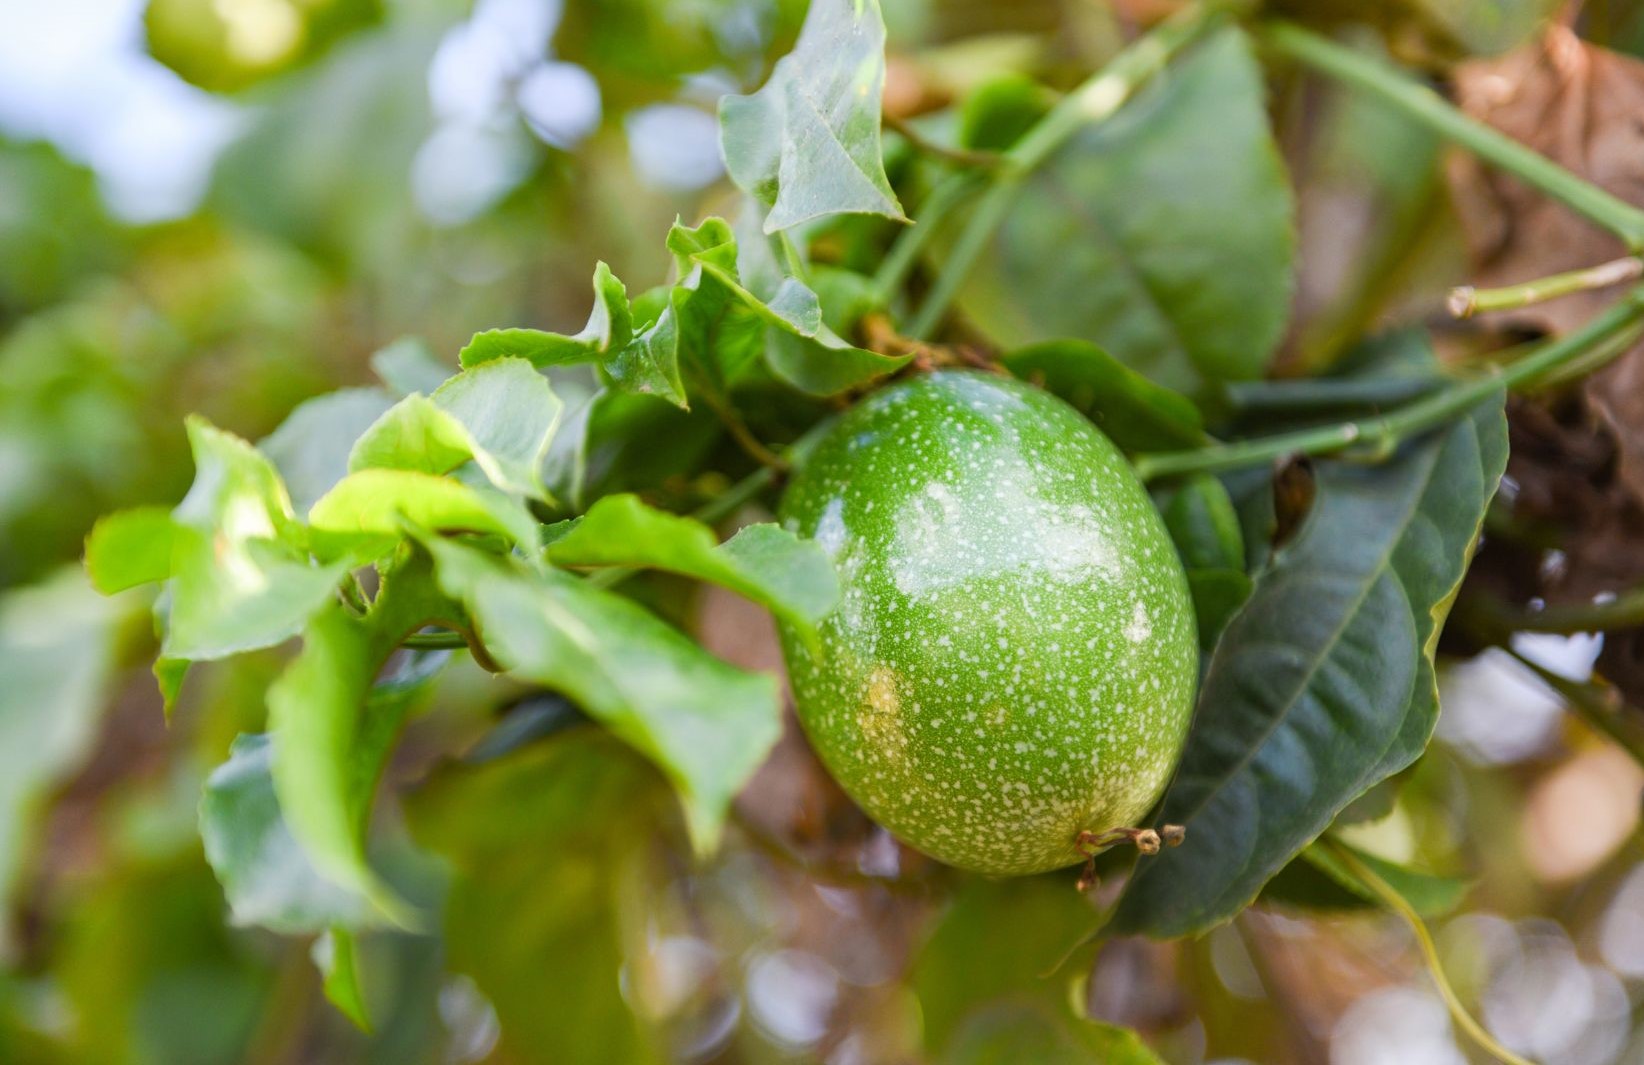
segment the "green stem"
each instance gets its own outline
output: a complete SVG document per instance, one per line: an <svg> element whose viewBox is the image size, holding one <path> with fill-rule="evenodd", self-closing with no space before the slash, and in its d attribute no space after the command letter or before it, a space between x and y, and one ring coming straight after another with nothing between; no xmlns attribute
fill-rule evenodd
<svg viewBox="0 0 1644 1065"><path fill-rule="evenodd" d="M1569 171L1520 142L1464 114L1436 92L1416 82L1395 69L1293 24L1275 21L1263 29L1264 39L1278 52L1336 80L1366 92L1475 155L1507 171L1622 238L1630 250L1644 249L1644 213Z"/></svg>
<svg viewBox="0 0 1644 1065"><path fill-rule="evenodd" d="M975 168L990 168L1002 165L1004 158L1002 154L994 151L976 150L942 144L928 137L909 121L885 113L882 117L883 126L906 140L914 149L937 159L961 166Z"/></svg>
<svg viewBox="0 0 1644 1065"><path fill-rule="evenodd" d="M1208 2L1182 10L1130 44L1105 67L1064 98L1003 155L1003 163L992 171L993 182L976 206L954 248L946 258L930 292L908 328L907 336L918 341L930 337L1012 205L1026 178L1081 129L1109 118L1173 57L1223 23L1230 12L1227 4Z"/></svg>
<svg viewBox="0 0 1644 1065"><path fill-rule="evenodd" d="M1213 472L1262 464L1294 455L1326 454L1352 448L1366 448L1374 452L1392 450L1401 440L1448 422L1504 388L1510 390L1531 385L1644 317L1644 292L1632 292L1579 329L1547 343L1531 354L1505 367L1492 367L1489 373L1460 379L1430 395L1385 415L1188 451L1137 455L1132 464L1143 481L1194 472Z"/></svg>
<svg viewBox="0 0 1644 1065"><path fill-rule="evenodd" d="M438 633L417 633L406 636L400 644L407 648L425 650L455 650L466 649L470 644L461 634L454 632L440 632Z"/></svg>
<svg viewBox="0 0 1644 1065"><path fill-rule="evenodd" d="M1532 1065L1529 1061L1502 1046L1465 1008L1445 974L1436 946L1424 922L1408 901L1348 849L1328 836L1321 841L1383 904L1403 918L1415 936L1430 976L1458 1027L1485 1051L1507 1065Z"/></svg>
<svg viewBox="0 0 1644 1065"><path fill-rule="evenodd" d="M1644 588L1634 588L1604 602L1578 604L1550 605L1534 611L1503 608L1494 619L1509 631L1567 634L1614 631L1644 625Z"/></svg>
<svg viewBox="0 0 1644 1065"><path fill-rule="evenodd" d="M1548 276L1513 285L1496 288L1478 289L1471 286L1462 286L1451 290L1447 308L1456 318L1467 318L1479 313L1520 308L1576 293L1612 286L1644 277L1644 260L1636 256L1628 256L1598 265Z"/></svg>
<svg viewBox="0 0 1644 1065"><path fill-rule="evenodd" d="M914 225L902 231L887 253L874 277L874 285L882 303L887 303L903 286L925 248L939 231L942 222L979 184L980 176L973 171L949 173L931 192L922 205Z"/></svg>

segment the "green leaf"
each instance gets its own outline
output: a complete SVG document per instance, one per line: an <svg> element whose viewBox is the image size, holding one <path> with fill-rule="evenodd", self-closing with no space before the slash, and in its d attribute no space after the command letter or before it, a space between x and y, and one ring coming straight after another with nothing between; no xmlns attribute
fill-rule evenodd
<svg viewBox="0 0 1644 1065"><path fill-rule="evenodd" d="M363 896L322 876L303 851L282 817L273 779L273 743L265 734L243 734L234 740L228 760L214 770L206 782L200 806L199 825L207 860L223 887L235 925L255 925L286 934L321 933L334 924L352 927L372 921L371 906Z"/></svg>
<svg viewBox="0 0 1644 1065"><path fill-rule="evenodd" d="M1267 122L1262 74L1241 31L1228 28L1176 63L1111 121L1086 129L1029 177L986 254L960 294L967 317L1004 348L1064 337L1086 337L1157 384L1201 398L1211 382L1258 378L1284 329L1292 291L1293 202Z"/></svg>
<svg viewBox="0 0 1644 1065"><path fill-rule="evenodd" d="M327 999L362 1031L371 1032L371 1027L358 972L356 935L347 927L333 927L316 939L312 947L311 956L323 979L322 988Z"/></svg>
<svg viewBox="0 0 1644 1065"><path fill-rule="evenodd" d="M356 618L338 603L316 615L304 632L302 650L268 691L269 725L275 747L273 790L290 832L320 875L339 887L362 896L384 917L401 928L415 925L415 913L369 865L365 843L373 794L399 727L411 709L424 677L374 689L374 681L388 657L405 636L431 621L459 616L456 607L440 595L430 576L426 558L418 552L388 571L368 615Z"/></svg>
<svg viewBox="0 0 1644 1065"><path fill-rule="evenodd" d="M171 572L173 536L174 527L169 510L163 507L147 506L117 512L98 519L86 541L85 565L93 587L104 595L110 595L143 584L167 579Z"/></svg>
<svg viewBox="0 0 1644 1065"><path fill-rule="evenodd" d="M883 169L880 136L885 30L878 0L813 0L794 50L777 64L767 84L753 95L723 97L720 106L721 144L731 180L771 208L763 228L769 234L815 219L838 213L868 213L906 220Z"/></svg>
<svg viewBox="0 0 1644 1065"><path fill-rule="evenodd" d="M633 926L633 886L667 800L656 774L598 728L569 731L484 764L446 768L407 799L407 814L417 843L447 859L453 872L444 912L444 941L450 968L468 975L495 1007L500 1025L500 1056L508 1060L553 1062L557 1065L639 1065L664 1060L663 1045L624 999L623 968L646 950L642 929ZM552 1008L544 1008L544 965L552 967Z"/></svg>
<svg viewBox="0 0 1644 1065"><path fill-rule="evenodd" d="M0 901L8 897L36 827L35 804L89 753L116 665L115 646L118 624L130 605L107 600L90 589L83 574L67 569L43 584L9 590L0 596L0 753ZM7 930L0 926L0 946L4 946Z"/></svg>
<svg viewBox="0 0 1644 1065"><path fill-rule="evenodd" d="M1383 905L1383 901L1326 846L1316 840L1262 888L1261 902L1326 913L1365 911ZM1440 917L1457 910L1474 884L1470 879L1420 872L1351 847L1353 855L1368 866L1423 917ZM1333 845L1346 846L1336 838Z"/></svg>
<svg viewBox="0 0 1644 1065"><path fill-rule="evenodd" d="M1099 915L1085 895L1074 891L1063 876L997 880L966 880L915 962L911 984L921 1003L927 1047L934 1052L944 1051L968 1018L991 1001L1014 997L1065 1009L1069 974L1046 978L1065 956L1068 944L1098 925Z"/></svg>
<svg viewBox="0 0 1644 1065"><path fill-rule="evenodd" d="M1316 467L1316 501L1303 526L1258 580L1253 596L1224 632L1208 668L1194 725L1158 819L1187 825L1187 842L1140 861L1111 923L1114 932L1169 936L1199 933L1235 915L1355 797L1420 756L1429 739L1438 711L1433 655L1442 623L1471 556L1486 507L1503 472L1508 444L1499 396L1442 432L1417 441L1381 467L1322 461Z"/></svg>
<svg viewBox="0 0 1644 1065"><path fill-rule="evenodd" d="M414 393L431 394L456 372L435 356L425 341L415 337L401 337L373 353L370 360L372 370L390 391L401 397Z"/></svg>
<svg viewBox="0 0 1644 1065"><path fill-rule="evenodd" d="M468 607L493 657L518 676L567 695L583 710L659 765L680 793L692 839L700 852L714 849L729 803L769 751L780 733L778 684L772 676L747 673L727 665L633 602L562 573L532 573L515 564L450 541L430 540L442 588Z"/></svg>
<svg viewBox="0 0 1644 1065"><path fill-rule="evenodd" d="M1201 446L1206 440L1200 413L1188 398L1141 375L1088 341L1063 339L1028 345L1002 356L1000 362L1012 375L1031 381L1065 400L1086 415L1125 451L1174 450Z"/></svg>
<svg viewBox="0 0 1644 1065"><path fill-rule="evenodd" d="M1163 510L1165 523L1184 565L1189 571L1225 569L1243 571L1245 552L1243 536L1238 514L1226 489L1219 480L1207 474L1197 474L1186 480L1177 490Z"/></svg>
<svg viewBox="0 0 1644 1065"><path fill-rule="evenodd" d="M1022 74L1012 73L996 78L981 85L965 99L959 110L957 136L959 146L973 150L1002 152L1009 149L1053 107L1056 95L1039 81Z"/></svg>
<svg viewBox="0 0 1644 1065"><path fill-rule="evenodd" d="M1201 649L1207 652L1213 649L1229 622L1249 598L1255 583L1242 569L1189 569L1187 575L1193 601Z"/></svg>
<svg viewBox="0 0 1644 1065"><path fill-rule="evenodd" d="M993 1005L967 1019L945 1053L937 1060L938 1065L1017 1065L1030 1062L1034 1065L1163 1065L1135 1032L1115 1026L1073 1018L1043 1005L1008 1001Z"/></svg>
<svg viewBox="0 0 1644 1065"><path fill-rule="evenodd" d="M315 566L306 556L304 531L294 517L284 488L271 462L244 440L212 427L202 419L192 417L187 426L196 464L195 484L172 513L174 525L171 595L162 652L166 658L196 660L214 659L279 643L295 635L315 611L332 599L345 565Z"/></svg>
<svg viewBox="0 0 1644 1065"><path fill-rule="evenodd" d="M545 498L538 473L563 407L545 377L523 358L502 358L489 361L450 378L430 398L410 394L381 416L356 442L347 460L350 473L372 468L403 469L443 474L472 459L496 488L513 494Z"/></svg>
<svg viewBox="0 0 1644 1065"><path fill-rule="evenodd" d="M349 558L360 564L382 557L404 538L407 524L438 531L492 533L505 536L529 552L536 548L538 523L515 500L444 477L409 470L367 469L349 475L311 509L309 519L314 550L323 558Z"/></svg>
<svg viewBox="0 0 1644 1065"><path fill-rule="evenodd" d="M747 526L721 546L710 528L699 521L649 507L632 495L618 495L601 498L581 520L547 547L547 559L557 565L573 567L623 566L656 568L719 584L765 606L801 630L809 630L833 608L838 596L837 580L827 555L817 546L771 524Z"/></svg>
<svg viewBox="0 0 1644 1065"><path fill-rule="evenodd" d="M288 490L294 511L305 511L347 474L350 448L393 404L385 390L374 388L354 388L326 394L300 404L271 435L259 442L258 448L272 461Z"/></svg>
<svg viewBox="0 0 1644 1065"><path fill-rule="evenodd" d="M609 352L619 352L633 340L634 325L625 287L604 262L598 262L593 276L594 302L588 323L581 333L571 336L530 329L495 329L476 334L459 354L459 362L466 369L497 359L522 358L539 368L600 360Z"/></svg>

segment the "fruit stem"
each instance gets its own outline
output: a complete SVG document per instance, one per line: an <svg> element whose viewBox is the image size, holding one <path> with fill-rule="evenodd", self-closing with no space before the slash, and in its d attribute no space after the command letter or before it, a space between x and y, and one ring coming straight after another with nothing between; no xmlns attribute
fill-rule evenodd
<svg viewBox="0 0 1644 1065"><path fill-rule="evenodd" d="M976 205L951 252L946 257L930 291L906 331L909 338L926 340L935 330L1012 205L1025 179L1081 129L1109 118L1177 54L1222 24L1231 12L1229 3L1207 2L1181 10L1130 44L1103 68L1062 99L1001 157L1001 163L988 172L993 181ZM950 211L967 189L958 187L946 193L946 182L931 197L932 205ZM897 259L895 270L882 269L881 273L899 281L911 264L911 256L893 248L892 257ZM926 230L925 242L936 220L928 210L910 234Z"/></svg>
<svg viewBox="0 0 1644 1065"><path fill-rule="evenodd" d="M1263 40L1276 51L1320 73L1375 96L1413 120L1524 181L1620 237L1631 251L1644 250L1644 212L1580 177L1518 141L1460 111L1438 93L1389 66L1292 23L1271 22L1262 29Z"/></svg>
<svg viewBox="0 0 1644 1065"><path fill-rule="evenodd" d="M1132 464L1143 481L1196 472L1215 472L1257 465L1297 455L1322 455L1357 447L1373 457L1390 452L1406 438L1444 424L1494 395L1498 390L1526 388L1644 318L1644 290L1635 289L1579 329L1544 344L1534 352L1506 366L1493 366L1485 373L1454 379L1450 385L1386 415L1186 451L1136 455Z"/></svg>
<svg viewBox="0 0 1644 1065"><path fill-rule="evenodd" d="M1424 922L1408 901L1348 849L1326 836L1322 842L1383 904L1403 918L1415 936L1430 976L1459 1028L1488 1053L1507 1065L1533 1065L1528 1060L1503 1047L1464 1007L1445 974L1436 946Z"/></svg>
<svg viewBox="0 0 1644 1065"><path fill-rule="evenodd" d="M1637 256L1627 256L1594 266L1552 275L1505 287L1478 289L1472 286L1461 286L1452 290L1447 301L1447 308L1454 317L1465 318L1492 311L1521 308L1576 293L1607 287L1644 277L1644 260Z"/></svg>

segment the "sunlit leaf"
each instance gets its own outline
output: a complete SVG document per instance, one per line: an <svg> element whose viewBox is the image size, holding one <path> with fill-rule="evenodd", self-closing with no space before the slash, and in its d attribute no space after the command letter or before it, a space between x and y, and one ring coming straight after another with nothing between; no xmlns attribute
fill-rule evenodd
<svg viewBox="0 0 1644 1065"><path fill-rule="evenodd" d="M218 658L278 643L295 635L315 611L332 598L345 566L312 564L304 548L305 532L295 518L284 488L271 462L249 444L196 418L187 424L196 464L195 484L172 513L174 524L171 594L162 652L167 658L197 660Z"/></svg>
<svg viewBox="0 0 1644 1065"><path fill-rule="evenodd" d="M370 360L372 370L389 390L400 397L414 393L431 394L447 381L456 371L438 358L424 341L416 337L401 337L373 353Z"/></svg>
<svg viewBox="0 0 1644 1065"><path fill-rule="evenodd" d="M1201 397L1211 382L1259 377L1284 328L1290 305L1293 249L1292 197L1268 126L1264 82L1244 35L1229 28L1198 47L1111 120L1083 131L1029 178L960 296L966 318L1005 348L1070 336L1088 338L1156 384Z"/></svg>
<svg viewBox="0 0 1644 1065"><path fill-rule="evenodd" d="M407 523L432 530L489 533L505 536L530 551L536 545L537 525L526 510L500 493L474 488L452 479L415 471L392 469L365 469L347 476L314 506L309 515L313 548L323 558L351 558L361 563L383 556L402 539Z"/></svg>
<svg viewBox="0 0 1644 1065"><path fill-rule="evenodd" d="M459 354L459 361L465 369L501 358L522 358L539 367L603 360L609 352L619 352L633 340L634 328L626 288L604 262L599 262L593 277L594 302L588 323L580 333L569 336L539 330L515 328L489 330L475 335Z"/></svg>
<svg viewBox="0 0 1644 1065"><path fill-rule="evenodd" d="M1012 1001L995 1004L968 1018L939 1060L937 1065L1016 1065L1028 1062L1045 1065L1163 1065L1134 1031L1111 1025L1074 1018L1050 1007Z"/></svg>
<svg viewBox="0 0 1644 1065"><path fill-rule="evenodd" d="M544 497L538 472L563 407L545 377L523 358L493 359L448 379L430 398L413 393L394 405L358 439L348 457L350 472L374 468L407 469L440 474L473 459L495 487L514 494Z"/></svg>
<svg viewBox="0 0 1644 1065"><path fill-rule="evenodd" d="M878 0L813 0L795 50L779 61L766 85L750 96L726 96L720 104L721 144L730 176L737 185L771 207L763 227L768 234L835 213L867 213L906 219L885 175L880 146L881 100L885 70L883 21Z"/></svg>
<svg viewBox="0 0 1644 1065"><path fill-rule="evenodd" d="M1370 909L1380 904L1380 897L1333 852L1331 847L1317 842L1310 845L1263 889L1262 899L1313 910L1345 911ZM1380 858L1356 848L1349 848L1356 859L1370 868L1382 881L1404 898L1421 917L1440 917L1457 910L1474 884L1468 879L1424 872ZM1333 846L1347 846L1337 839Z"/></svg>
<svg viewBox="0 0 1644 1065"><path fill-rule="evenodd" d="M1235 915L1355 797L1422 754L1439 710L1433 659L1439 631L1466 567L1506 459L1505 422L1498 397L1452 427L1408 446L1383 466L1321 461L1316 466L1316 501L1302 528L1262 574L1249 601L1224 632L1209 666L1186 750L1158 817L1187 826L1187 842L1142 860L1111 922L1114 931L1168 936L1199 933Z"/></svg>
<svg viewBox="0 0 1644 1065"><path fill-rule="evenodd" d="M575 527L549 545L546 556L557 565L576 567L625 566L657 568L719 584L763 605L800 628L810 628L831 610L839 593L831 562L819 547L771 524L747 526L721 546L709 527L698 521L648 507L634 495L615 495L600 499Z"/></svg>
<svg viewBox="0 0 1644 1065"><path fill-rule="evenodd" d="M156 506L135 508L110 514L98 520L87 540L85 562L92 584L99 592L108 595L143 584L167 579L171 572L174 526L168 509Z"/></svg>
<svg viewBox="0 0 1644 1065"><path fill-rule="evenodd" d="M772 676L746 673L722 662L633 602L564 574L531 572L516 564L449 541L430 540L443 589L466 605L492 655L515 675L568 695L579 707L656 763L679 790L693 841L702 852L714 849L729 803L772 747L780 731L777 683Z"/></svg>
<svg viewBox="0 0 1644 1065"><path fill-rule="evenodd" d="M360 979L357 957L357 937L350 928L336 927L328 930L314 941L311 957L322 975L322 987L327 999L362 1030L369 1032L371 1027Z"/></svg>

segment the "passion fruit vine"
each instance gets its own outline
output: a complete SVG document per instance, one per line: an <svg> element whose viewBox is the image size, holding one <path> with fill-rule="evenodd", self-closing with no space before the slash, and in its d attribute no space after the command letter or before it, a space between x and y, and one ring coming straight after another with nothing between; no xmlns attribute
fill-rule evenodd
<svg viewBox="0 0 1644 1065"><path fill-rule="evenodd" d="M1188 727L1197 672L1195 624L1185 575L1157 511L1118 449L1071 406L1029 384L978 372L947 371L923 375L877 392L843 415L796 472L780 508L785 524L820 543L835 562L844 594L813 645L790 630L781 633L801 722L828 770L868 814L910 845L949 864L988 874L1029 874L1083 861L1091 838L1136 822L1157 800L1178 758Z"/></svg>

